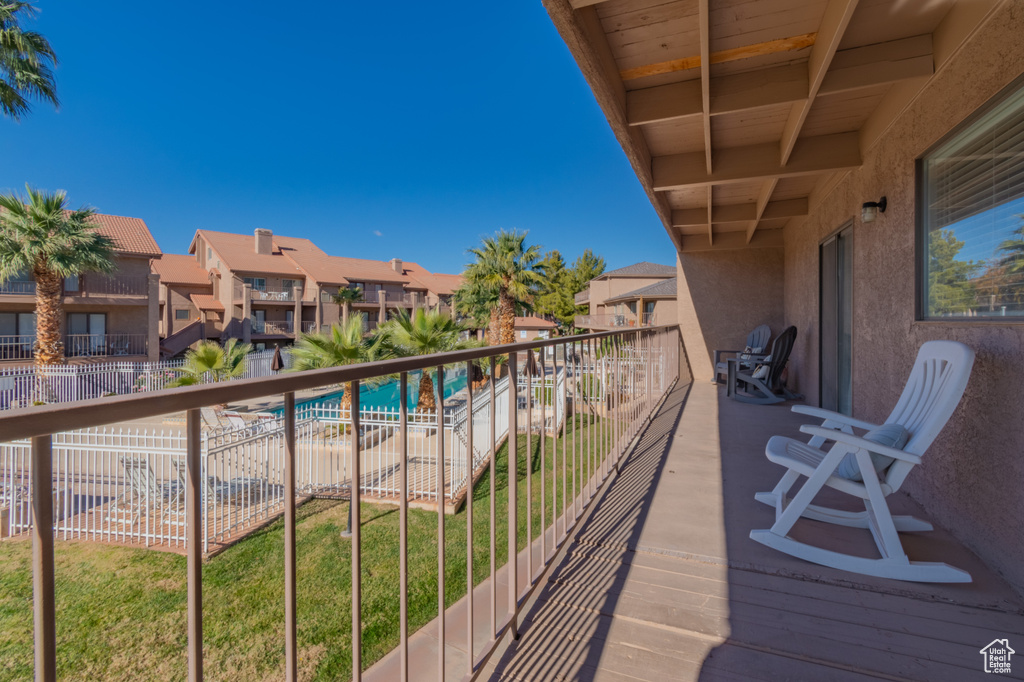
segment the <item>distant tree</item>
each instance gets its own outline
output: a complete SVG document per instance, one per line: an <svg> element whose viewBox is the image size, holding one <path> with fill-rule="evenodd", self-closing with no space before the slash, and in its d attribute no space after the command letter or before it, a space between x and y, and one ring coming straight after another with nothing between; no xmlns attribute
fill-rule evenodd
<svg viewBox="0 0 1024 682"><path fill-rule="evenodd" d="M65 360L61 330L64 318L63 299L64 278L88 272L111 272L115 269L113 240L97 231L91 221L95 210L85 207L72 211L68 211L65 191L45 192L26 186L28 197L23 198L13 194L0 195L0 283L15 277L31 274L36 286L36 331L35 362L42 365L63 364Z"/></svg>
<svg viewBox="0 0 1024 682"><path fill-rule="evenodd" d="M417 310L410 316L408 312L402 309L382 327L380 334L385 337L389 355L404 357L433 354L473 347L475 343L461 338L464 327L451 319L450 315L435 311ZM426 411L435 411L437 407L432 371L424 370L421 376L417 406L417 410Z"/></svg>
<svg viewBox="0 0 1024 682"><path fill-rule="evenodd" d="M497 295L498 320L499 326L498 343L506 344L515 342L514 329L517 305L521 305L529 301L537 286L542 283L544 276L539 267L540 247L534 245L528 246L524 243L528 233L501 230L495 236L484 239L481 247L468 250L475 258L474 262L468 265L464 274L465 280Z"/></svg>
<svg viewBox="0 0 1024 682"><path fill-rule="evenodd" d="M487 328L487 339L489 345L497 345L499 332L498 301L497 293L491 289L477 282L466 281L455 291L453 296L455 309L458 314L469 319L474 328Z"/></svg>
<svg viewBox="0 0 1024 682"><path fill-rule="evenodd" d="M223 382L243 376L247 366L247 357L253 348L251 344L238 343L237 339L231 338L223 347L213 341L201 341L196 347L186 353L184 365L173 370L178 376L166 385L170 387L187 386L208 382Z"/></svg>
<svg viewBox="0 0 1024 682"><path fill-rule="evenodd" d="M352 304L363 301L363 290L358 287L341 287L339 291L332 296L333 301L338 305L343 324L347 324L352 308Z"/></svg>
<svg viewBox="0 0 1024 682"><path fill-rule="evenodd" d="M538 314L555 318L562 330L571 329L576 311L574 297L576 292L574 272L566 268L564 260L559 252L555 250L547 253L538 265L545 279L537 285L537 290L533 302L534 311Z"/></svg>
<svg viewBox="0 0 1024 682"><path fill-rule="evenodd" d="M929 311L931 315L965 312L975 304L976 294L970 278L978 268L978 264L972 261L957 261L956 257L964 245L964 241L956 239L952 230L936 230L929 236Z"/></svg>
<svg viewBox="0 0 1024 682"><path fill-rule="evenodd" d="M301 334L290 351L293 363L289 371L302 371L349 365L378 359L379 338L364 338L361 318L351 316L346 323L333 325L328 333ZM352 396L346 389L342 396L340 406L343 410L351 408Z"/></svg>
<svg viewBox="0 0 1024 682"><path fill-rule="evenodd" d="M575 260L571 269L574 281L573 286L576 294L587 288L591 280L603 274L606 268L606 264L602 256L596 256L589 248Z"/></svg>
<svg viewBox="0 0 1024 682"><path fill-rule="evenodd" d="M997 254L1002 254L999 260L998 264L1007 274L1014 275L1024 273L1024 215L1018 215L1017 218L1022 220L1022 225L1013 232L1015 236L1003 241L997 249Z"/></svg>
<svg viewBox="0 0 1024 682"><path fill-rule="evenodd" d="M57 58L47 39L37 32L24 30L20 21L36 16L36 10L31 4L24 2L6 2L0 0L0 110L5 116L17 120L31 110L29 99L48 101L56 107L60 104L57 97L53 67L57 62Z"/></svg>

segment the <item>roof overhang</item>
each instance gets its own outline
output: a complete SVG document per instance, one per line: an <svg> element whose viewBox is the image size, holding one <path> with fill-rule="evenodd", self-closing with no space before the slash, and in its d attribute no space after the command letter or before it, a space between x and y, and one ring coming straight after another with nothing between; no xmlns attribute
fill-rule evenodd
<svg viewBox="0 0 1024 682"><path fill-rule="evenodd" d="M816 197L830 189L846 172L860 167L863 157L963 43L1004 0L911 0L905 3L876 0L731 0L542 0L580 68L678 252L782 246L782 229L807 215Z"/></svg>

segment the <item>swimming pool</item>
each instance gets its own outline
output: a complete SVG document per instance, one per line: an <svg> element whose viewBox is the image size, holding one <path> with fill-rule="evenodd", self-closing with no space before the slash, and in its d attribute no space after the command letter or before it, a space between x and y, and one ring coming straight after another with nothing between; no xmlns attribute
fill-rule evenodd
<svg viewBox="0 0 1024 682"><path fill-rule="evenodd" d="M373 385L361 384L360 389L360 404L362 409L397 409L400 403L400 392L399 381L395 379L381 384ZM467 386L467 373L463 370L445 372L444 399L448 398ZM295 408L327 406L338 406L345 390L338 390L317 397L297 402ZM406 399L406 404L409 410L414 410L418 401L421 372L409 372ZM271 411L277 414L283 414L283 408Z"/></svg>

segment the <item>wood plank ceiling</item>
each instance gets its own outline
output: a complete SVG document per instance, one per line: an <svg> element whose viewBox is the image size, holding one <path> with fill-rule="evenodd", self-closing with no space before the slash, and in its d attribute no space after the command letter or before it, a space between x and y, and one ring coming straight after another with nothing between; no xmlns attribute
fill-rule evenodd
<svg viewBox="0 0 1024 682"><path fill-rule="evenodd" d="M580 65L680 252L781 245L784 225L808 213L808 198L816 187L826 186L836 174L860 166L872 117L888 115L906 91L891 92L898 83L909 84L915 93L934 72L933 37L956 3L950 0L555 0L543 0L554 21Z"/></svg>

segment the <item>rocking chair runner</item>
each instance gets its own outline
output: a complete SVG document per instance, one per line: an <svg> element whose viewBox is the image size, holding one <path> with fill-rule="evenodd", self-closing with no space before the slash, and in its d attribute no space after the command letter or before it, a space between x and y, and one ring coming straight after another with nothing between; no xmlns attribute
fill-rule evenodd
<svg viewBox="0 0 1024 682"><path fill-rule="evenodd" d="M797 330L791 325L774 340L769 356L761 356L760 363L749 369L744 369L739 359L728 359L727 364L727 397L742 402L761 404L769 404L792 400L802 399L801 395L789 391L783 378L783 374L795 341Z"/></svg>
<svg viewBox="0 0 1024 682"><path fill-rule="evenodd" d="M950 341L929 341L922 345L902 395L883 427L818 408L794 405L793 411L824 419L820 426L803 425L801 431L813 437L806 443L778 436L771 437L765 449L768 459L789 469L771 493L758 493L754 499L776 508L776 521L770 529L750 531L751 539L810 562L873 576L919 582L971 582L970 574L944 563L910 561L903 549L897 531L932 531L931 524L909 516L891 516L885 497L898 490L912 468L921 463L923 454L947 422L964 393L974 361L974 351L961 343ZM800 516L839 525L870 530L881 555L877 560L848 555L799 542L788 535ZM863 500L865 511L855 513L810 504L825 485ZM808 479L790 501L787 494L802 474ZM894 429L903 433L889 445L881 443ZM821 449L827 441L835 442L828 450ZM854 435L854 429L868 431L862 436Z"/></svg>

